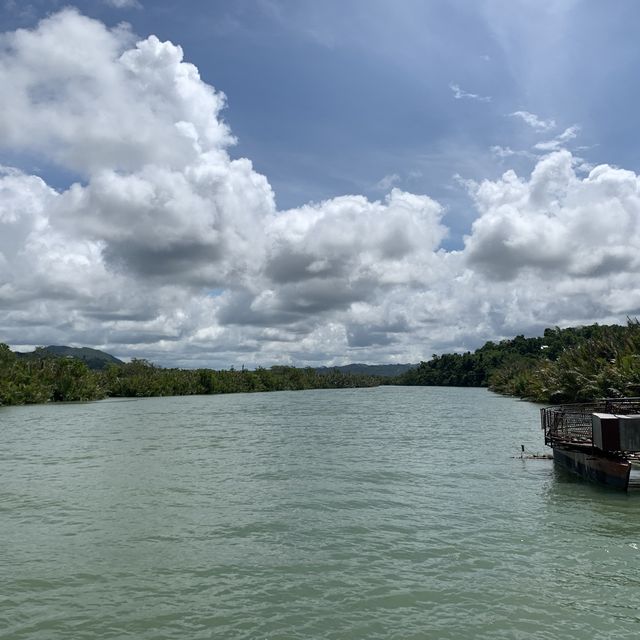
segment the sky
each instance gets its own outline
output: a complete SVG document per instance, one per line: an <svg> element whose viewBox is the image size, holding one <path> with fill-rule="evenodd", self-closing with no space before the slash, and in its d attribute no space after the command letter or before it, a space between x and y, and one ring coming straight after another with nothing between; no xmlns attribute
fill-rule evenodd
<svg viewBox="0 0 640 640"><path fill-rule="evenodd" d="M101 0L70 2L0 0L0 341L20 350L51 344L96 347L123 358L145 358L163 366L208 367L420 362L435 353L471 351L489 340L538 335L547 327L623 322L640 314L640 194L638 142L640 49L636 36L640 5L633 0L604 3L594 0L323 0L240 0L230 1Z"/></svg>

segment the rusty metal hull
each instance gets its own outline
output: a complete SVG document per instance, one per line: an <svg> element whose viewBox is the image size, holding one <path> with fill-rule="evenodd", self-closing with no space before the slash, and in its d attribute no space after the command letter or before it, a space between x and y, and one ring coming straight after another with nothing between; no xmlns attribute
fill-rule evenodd
<svg viewBox="0 0 640 640"><path fill-rule="evenodd" d="M577 447L569 445L555 445L553 449L554 463L586 479L609 487L626 491L628 489L631 466L630 462L622 458L617 459L600 455L590 447Z"/></svg>

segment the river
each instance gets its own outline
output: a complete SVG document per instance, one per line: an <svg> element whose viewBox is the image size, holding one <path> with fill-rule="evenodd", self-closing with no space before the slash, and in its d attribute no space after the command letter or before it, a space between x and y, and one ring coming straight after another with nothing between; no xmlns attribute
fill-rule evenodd
<svg viewBox="0 0 640 640"><path fill-rule="evenodd" d="M617 494L555 472L551 461L518 459L521 444L532 450L543 451L537 406L476 389L382 387L362 389L122 400L0 409L0 639L7 640L136 639L336 639L618 639L640 637L640 496Z"/></svg>

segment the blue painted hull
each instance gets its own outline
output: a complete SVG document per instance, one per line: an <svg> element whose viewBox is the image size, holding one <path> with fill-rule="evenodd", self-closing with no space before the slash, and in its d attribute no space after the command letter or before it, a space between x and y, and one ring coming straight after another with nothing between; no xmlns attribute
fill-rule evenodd
<svg viewBox="0 0 640 640"><path fill-rule="evenodd" d="M581 448L566 446L555 446L553 449L554 463L559 466L568 470L587 480L609 487L626 491L628 488L631 465L627 460L608 458L597 454L589 447Z"/></svg>

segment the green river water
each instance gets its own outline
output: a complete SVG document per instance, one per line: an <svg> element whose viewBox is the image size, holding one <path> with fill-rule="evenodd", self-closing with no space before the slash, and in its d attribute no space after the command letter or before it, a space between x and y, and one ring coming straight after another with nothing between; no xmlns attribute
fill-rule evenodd
<svg viewBox="0 0 640 640"><path fill-rule="evenodd" d="M383 387L369 389L124 400L0 409L0 637L4 640L151 639L484 639L616 639L640 637L640 495L621 495L580 482L555 471L550 461L517 459L521 443L531 450L543 451L537 406L477 389Z"/></svg>

